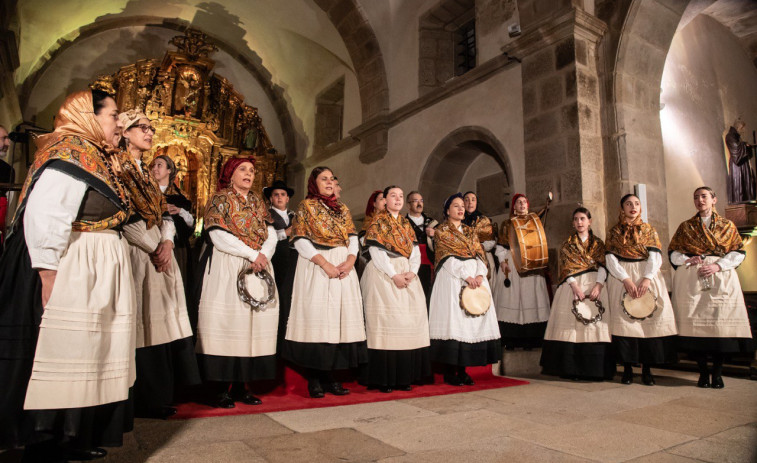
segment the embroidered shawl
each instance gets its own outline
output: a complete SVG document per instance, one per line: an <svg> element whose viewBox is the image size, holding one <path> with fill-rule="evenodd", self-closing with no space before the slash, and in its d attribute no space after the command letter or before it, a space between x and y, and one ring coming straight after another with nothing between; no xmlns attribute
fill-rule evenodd
<svg viewBox="0 0 757 463"><path fill-rule="evenodd" d="M238 238L251 248L255 250L260 250L268 235L267 225L270 220L269 212L263 200L255 193L250 191L245 198L230 186L215 193L207 204L204 217L204 229L209 230L218 228L228 231Z"/></svg>
<svg viewBox="0 0 757 463"><path fill-rule="evenodd" d="M141 169L134 159L126 152L121 152L121 171L120 176L128 191L132 202L133 212L145 221L148 230L155 225L161 226L162 222L162 217L167 214L166 200L157 183L151 176L145 164Z"/></svg>
<svg viewBox="0 0 757 463"><path fill-rule="evenodd" d="M488 241L495 240L497 236L495 227L491 220L487 217L483 215L479 215L475 220L470 226L475 232L478 239L481 243Z"/></svg>
<svg viewBox="0 0 757 463"><path fill-rule="evenodd" d="M625 222L622 211L619 221L610 231L606 243L606 252L627 260L647 260L650 250L660 252L662 247L657 232L650 224L643 222L639 215L632 223Z"/></svg>
<svg viewBox="0 0 757 463"><path fill-rule="evenodd" d="M482 262L486 263L485 254L474 229L462 224L462 232L455 227L448 219L437 227L433 238L435 251L435 265L438 269L448 257L456 257L462 259L470 259L479 258Z"/></svg>
<svg viewBox="0 0 757 463"><path fill-rule="evenodd" d="M356 235L355 227L349 210L346 205L340 202L340 208L338 212L331 209L319 199L311 198L301 201L292 222L292 231L291 238L292 242L302 238L309 240L314 244L331 248L341 246L348 246L350 235Z"/></svg>
<svg viewBox="0 0 757 463"><path fill-rule="evenodd" d="M690 256L697 255L710 255L723 256L732 251L743 251L743 244L738 231L733 222L718 214L713 210L709 227L705 227L698 214L688 220L681 223L674 235L669 246L669 252L676 251Z"/></svg>
<svg viewBox="0 0 757 463"><path fill-rule="evenodd" d="M387 250L409 258L416 243L416 235L408 219L400 215L395 218L388 211L384 210L374 214L372 222L365 235L365 242L366 246L377 246Z"/></svg>
<svg viewBox="0 0 757 463"><path fill-rule="evenodd" d="M34 184L46 168L51 167L84 182L93 189L107 198L120 209L114 216L98 221L75 221L72 225L72 230L78 232L98 231L116 228L127 220L130 201L129 196L122 182L114 172L114 168L109 157L92 143L80 137L67 135L47 146L42 151L38 151L26 177L19 200L19 205L14 219L14 223L22 218L25 207L26 200Z"/></svg>
<svg viewBox="0 0 757 463"><path fill-rule="evenodd" d="M560 250L559 257L560 279L561 283L571 276L575 276L588 271L596 271L600 266L605 267L605 254L606 252L604 242L589 231L589 236L585 242L582 242L577 232L572 234L563 244Z"/></svg>

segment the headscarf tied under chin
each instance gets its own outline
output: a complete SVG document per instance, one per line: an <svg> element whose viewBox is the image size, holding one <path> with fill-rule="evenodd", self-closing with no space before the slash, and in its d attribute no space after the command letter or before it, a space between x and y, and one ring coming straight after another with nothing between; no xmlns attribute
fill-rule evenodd
<svg viewBox="0 0 757 463"><path fill-rule="evenodd" d="M459 192L452 195L446 199L443 205L443 215L445 219L449 217L449 215L448 210L453 200L457 198L464 199L462 194Z"/></svg>
<svg viewBox="0 0 757 463"><path fill-rule="evenodd" d="M243 163L248 162L255 166L255 159L252 157L242 157L238 158L232 157L227 160L222 169L221 174L217 183L217 191L227 188L231 185L231 179L236 169Z"/></svg>
<svg viewBox="0 0 757 463"><path fill-rule="evenodd" d="M89 141L108 155L114 154L119 151L106 139L103 129L95 117L93 97L90 89L70 94L64 101L55 118L55 128L53 132L38 137L37 142L38 148L34 157L46 150L66 136L75 136Z"/></svg>
<svg viewBox="0 0 757 463"><path fill-rule="evenodd" d="M515 210L515 204L518 199L522 197L527 199L527 204L530 209L530 204L528 200L524 194L517 193L519 194L514 195L511 202L511 206L510 215L512 216L516 215Z"/></svg>
<svg viewBox="0 0 757 463"><path fill-rule="evenodd" d="M474 211L470 213L466 210L464 217L462 221L465 225L471 226L476 223L479 217L483 216L478 209L478 202ZM472 191L468 191L463 194L463 199L469 194L473 194L477 199L477 195Z"/></svg>
<svg viewBox="0 0 757 463"><path fill-rule="evenodd" d="M318 174L313 170L308 180L308 193L306 198L311 199L317 199L321 201L331 210L336 213L341 212L342 205L333 193L329 196L322 195L319 191L316 179Z"/></svg>

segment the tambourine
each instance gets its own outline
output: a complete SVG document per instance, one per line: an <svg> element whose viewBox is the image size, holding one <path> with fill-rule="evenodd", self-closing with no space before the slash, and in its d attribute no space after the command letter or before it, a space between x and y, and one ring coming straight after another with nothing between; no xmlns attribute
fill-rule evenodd
<svg viewBox="0 0 757 463"><path fill-rule="evenodd" d="M460 306L469 316L476 317L484 315L489 310L491 303L491 294L487 288L483 286L480 286L474 289L467 286L465 286L461 289L460 296Z"/></svg>
<svg viewBox="0 0 757 463"><path fill-rule="evenodd" d="M243 302L249 304L253 310L259 311L271 302L275 296L275 283L273 278L267 270L263 270L259 272L255 272L252 268L246 266L238 273L237 285L237 289L239 297ZM265 298L259 300L254 298L247 289L246 278L249 274L253 274L264 282L267 290L267 294Z"/></svg>
<svg viewBox="0 0 757 463"><path fill-rule="evenodd" d="M653 294L651 290L647 290L644 295L638 298L634 299L626 292L621 299L621 304L624 312L631 320L641 321L653 317L653 316L657 309L657 297Z"/></svg>
<svg viewBox="0 0 757 463"><path fill-rule="evenodd" d="M576 319L584 325L595 324L602 320L605 309L599 299L595 301L591 301L591 300L587 298L582 301L576 299L573 301L573 305L572 312ZM578 310L580 305L587 305L591 302L593 302L596 307L598 312L595 316L588 319L583 316Z"/></svg>

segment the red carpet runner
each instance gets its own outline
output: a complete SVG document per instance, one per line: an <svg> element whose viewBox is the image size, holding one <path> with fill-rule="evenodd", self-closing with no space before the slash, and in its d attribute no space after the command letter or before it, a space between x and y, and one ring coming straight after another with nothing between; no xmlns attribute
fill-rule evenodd
<svg viewBox="0 0 757 463"><path fill-rule="evenodd" d="M472 386L451 386L443 383L441 375L436 375L434 385L413 386L413 390L408 392L396 391L389 393L382 393L377 390L369 390L355 382L344 383L344 387L350 389L350 394L343 396L335 396L327 393L323 399L310 399L307 390L307 382L296 372L288 368L284 369L284 382L265 394L256 394L264 403L253 407L237 401L235 409L221 409L194 402L183 403L177 406L178 412L172 419L182 419L225 416L263 413L302 409L318 408L433 396L498 388L529 384L525 381L493 376L490 365L484 367L472 367L467 370L476 383Z"/></svg>

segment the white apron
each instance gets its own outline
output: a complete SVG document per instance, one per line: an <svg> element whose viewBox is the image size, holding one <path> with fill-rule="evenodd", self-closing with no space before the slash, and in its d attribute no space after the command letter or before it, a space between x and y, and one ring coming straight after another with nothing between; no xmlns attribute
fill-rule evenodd
<svg viewBox="0 0 757 463"><path fill-rule="evenodd" d="M605 310L601 321L586 325L576 319L572 312L574 296L570 284L564 283L557 287L545 333L545 340L559 341L575 343L588 343L607 342L611 341L609 325L610 318L608 298L606 288L602 288L599 299ZM582 274L575 277L576 282L584 294L588 294L596 283L597 271ZM580 313L584 317L589 319L597 315L598 311L593 302L587 298L586 300L592 312Z"/></svg>

